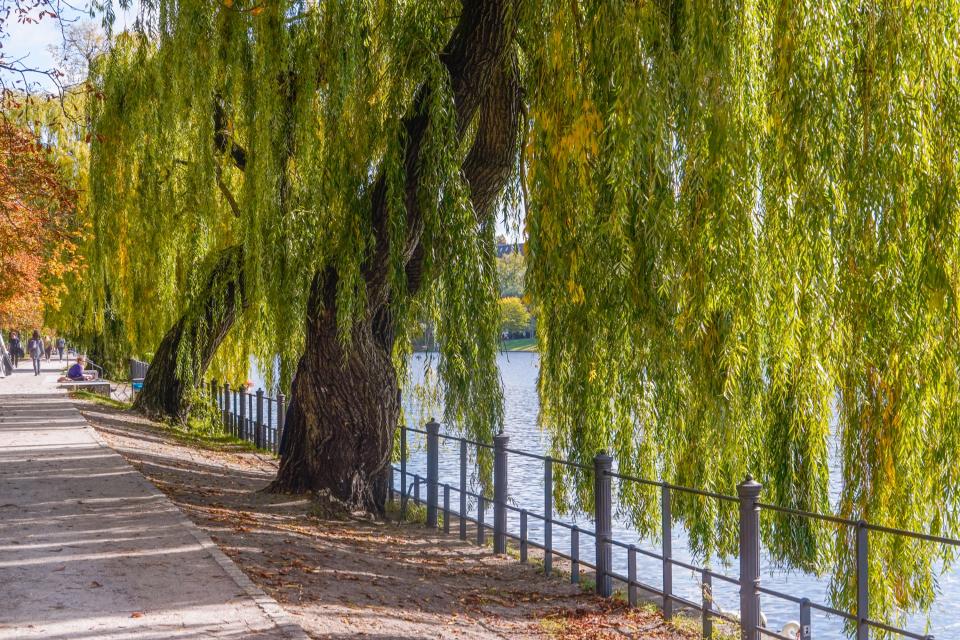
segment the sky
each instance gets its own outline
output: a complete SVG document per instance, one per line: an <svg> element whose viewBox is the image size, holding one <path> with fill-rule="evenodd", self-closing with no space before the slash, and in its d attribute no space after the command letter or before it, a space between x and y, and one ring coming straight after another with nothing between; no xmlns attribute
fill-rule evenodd
<svg viewBox="0 0 960 640"><path fill-rule="evenodd" d="M2 45L2 54L5 61L21 59L24 66L45 70L53 69L57 65L50 51L50 47L57 47L62 44L61 23L57 20L46 17L38 22L27 24L12 22L6 26L8 34ZM100 17L91 18L88 12L84 10L85 4L78 2L73 9L64 5L61 15L65 25L80 21L100 22ZM135 11L117 11L114 32L120 32L134 23ZM31 74L28 79L37 85L30 88L51 91L56 88L50 79L40 74ZM7 84L15 77L8 72L0 71L0 75Z"/></svg>

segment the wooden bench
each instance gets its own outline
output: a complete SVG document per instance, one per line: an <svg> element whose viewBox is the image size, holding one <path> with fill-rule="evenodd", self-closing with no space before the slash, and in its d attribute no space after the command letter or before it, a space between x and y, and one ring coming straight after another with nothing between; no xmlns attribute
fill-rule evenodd
<svg viewBox="0 0 960 640"><path fill-rule="evenodd" d="M59 384L59 388L65 389L69 391L86 391L104 396L109 398L111 395L111 386L109 381L101 380L94 380L90 381L78 381L64 382Z"/></svg>

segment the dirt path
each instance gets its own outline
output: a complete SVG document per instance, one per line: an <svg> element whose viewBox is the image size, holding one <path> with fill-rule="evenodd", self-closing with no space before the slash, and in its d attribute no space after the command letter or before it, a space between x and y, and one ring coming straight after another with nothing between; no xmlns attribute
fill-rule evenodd
<svg viewBox="0 0 960 640"><path fill-rule="evenodd" d="M299 497L270 495L260 492L276 472L275 460L258 454L235 451L211 451L181 444L169 430L124 411L78 401L81 411L106 441L171 499L224 550L254 582L272 596L313 638L459 638L463 639L516 638L691 638L695 635L676 630L654 612L627 609L620 603L596 598L559 579L547 579L513 559L494 556L487 550L417 526L324 517L311 502Z"/></svg>

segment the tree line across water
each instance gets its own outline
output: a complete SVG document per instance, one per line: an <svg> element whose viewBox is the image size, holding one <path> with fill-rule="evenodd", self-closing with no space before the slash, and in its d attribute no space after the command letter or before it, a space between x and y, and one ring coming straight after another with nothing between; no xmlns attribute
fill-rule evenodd
<svg viewBox="0 0 960 640"><path fill-rule="evenodd" d="M32 158L18 136L39 145L37 167L70 189L64 204L31 195L35 215L70 212L68 257L44 245L45 272L61 287L47 320L108 362L149 355L152 365L135 408L151 416L186 421L202 378L242 379L251 353L289 397L287 444L273 490L295 492L327 489L350 505L382 514L409 354L420 326L433 327L446 423L475 439L487 439L503 426L502 393L495 362L504 326L495 252L497 221L524 228L525 279L519 305L535 311L541 412L555 455L587 464L599 449L612 451L623 473L727 492L749 471L764 484L769 502L948 536L960 528L960 193L960 67L951 47L960 35L960 12L955 5L848 0L824 4L774 0L626 3L597 0L419 0L405 3L158 0L142 4L140 20L88 58L87 78L54 106L7 105L18 134L1 143ZM944 551L923 542L880 540L871 545L871 616L930 605ZM848 604L854 589L849 537L836 536L829 525L781 515L764 524L764 539L775 560L833 576L833 598ZM699 552L731 553L736 514L692 497L673 506ZM576 467L562 468L556 482L559 506L591 505L592 480ZM644 533L658 530L653 490L633 486L619 499ZM841 457L842 495L831 504L827 460L832 446ZM13 162L1 187L27 193ZM42 240L60 233L60 226L43 226ZM33 241L20 230L14 248Z"/></svg>

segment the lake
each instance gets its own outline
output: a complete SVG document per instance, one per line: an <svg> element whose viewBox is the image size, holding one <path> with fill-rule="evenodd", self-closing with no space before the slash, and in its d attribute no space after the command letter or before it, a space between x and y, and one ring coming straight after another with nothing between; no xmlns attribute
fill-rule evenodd
<svg viewBox="0 0 960 640"><path fill-rule="evenodd" d="M537 353L512 352L499 355L498 362L504 389L505 433L510 436L509 448L542 454L549 450L549 435L541 431L537 424L539 405L536 387L539 364ZM960 572L951 571L939 577L939 594L929 616L929 629L926 615L911 615L905 627L912 632L934 634L939 640L960 637ZM543 463L538 460L511 455L509 459L509 501L516 507L539 513L543 511ZM816 602L828 604L827 578L778 567L764 554L762 558L762 585ZM770 628L779 631L785 622L799 619L798 605L765 595L760 600ZM454 487L459 484L459 449L455 443L441 439L439 480ZM835 640L845 638L842 619L813 611L812 622L813 638ZM677 595L699 602L701 595L699 574L674 566L673 589ZM616 540L655 552L660 552L660 542L642 539L624 518L615 518L613 534ZM637 579L655 587L661 587L661 561L637 554ZM426 476L426 461L422 434L409 433L408 440L411 449L407 472ZM737 587L714 579L714 601L725 612L736 613L739 606ZM686 533L679 524L674 524L672 540L673 558L696 565L701 560L691 554ZM406 392L403 405L410 425L422 428L423 413L415 395ZM570 530L554 525L553 530L553 548L566 553L570 550ZM410 372L415 383L422 381L429 358L428 354L414 354ZM840 477L835 448L831 447L831 494L835 501L840 489ZM580 558L593 562L593 535L580 534ZM627 552L615 546L613 550L614 571L625 575L627 571ZM540 521L531 517L528 522L530 540L543 543L543 527ZM555 516L592 532L593 525L589 518L582 515ZM737 558L731 558L726 566L714 562L713 569L735 578L738 573ZM513 534L519 534L519 514L508 510L508 527ZM459 502L458 494L451 490L451 504L455 510ZM492 523L492 511L486 511L485 522ZM474 514L477 506L471 501L469 508ZM253 381L260 382L260 378L254 373ZM732 486L727 493L736 494Z"/></svg>

